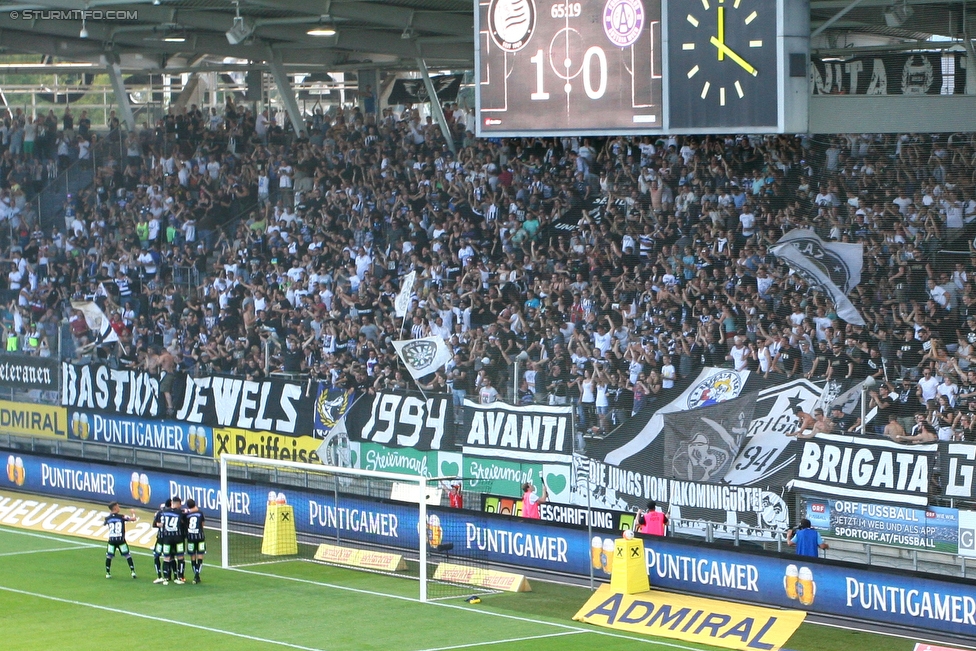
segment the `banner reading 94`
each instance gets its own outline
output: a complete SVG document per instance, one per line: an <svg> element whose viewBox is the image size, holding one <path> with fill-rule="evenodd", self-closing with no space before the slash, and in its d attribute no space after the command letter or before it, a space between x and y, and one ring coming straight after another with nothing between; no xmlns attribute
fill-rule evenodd
<svg viewBox="0 0 976 651"><path fill-rule="evenodd" d="M476 0L477 55L479 135L530 135L541 131L547 134L645 132L662 129L661 0Z"/></svg>

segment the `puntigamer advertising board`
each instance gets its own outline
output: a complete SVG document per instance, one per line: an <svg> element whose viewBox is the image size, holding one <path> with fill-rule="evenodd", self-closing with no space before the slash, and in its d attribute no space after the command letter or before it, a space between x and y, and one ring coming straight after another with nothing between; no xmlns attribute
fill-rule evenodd
<svg viewBox="0 0 976 651"><path fill-rule="evenodd" d="M703 545L667 538L656 538L647 546L646 563L651 585L681 592L792 608L976 637L976 599L970 583L907 572L895 572L790 555L768 554ZM7 460L13 467L0 487L49 495L105 501L118 500L126 504L154 504L171 495L194 498L208 516L218 517L221 496L217 479L138 471L114 466L23 454ZM594 561L587 529L469 511L436 509L448 542L454 542L454 554L476 553L489 561L587 576ZM286 488L287 500L295 507L297 531L411 548L418 544L417 512L400 506L353 497L343 499L337 504L331 496ZM231 483L226 500L233 521L258 524L264 521L268 485ZM4 492L0 498L0 522L22 517L23 500Z"/></svg>

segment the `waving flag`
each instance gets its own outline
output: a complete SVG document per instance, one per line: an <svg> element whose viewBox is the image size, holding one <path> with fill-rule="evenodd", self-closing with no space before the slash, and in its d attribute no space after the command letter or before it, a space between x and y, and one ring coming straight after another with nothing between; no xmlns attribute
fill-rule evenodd
<svg viewBox="0 0 976 651"><path fill-rule="evenodd" d="M100 345L119 341L118 335L111 326L108 318L102 310L94 302L88 301L72 301L71 304L74 309L80 310L83 314L89 328L95 336L95 343Z"/></svg>
<svg viewBox="0 0 976 651"><path fill-rule="evenodd" d="M395 308L396 316L401 318L405 317L410 306L410 303L416 278L416 271L412 271L402 278L400 291L395 300Z"/></svg>
<svg viewBox="0 0 976 651"><path fill-rule="evenodd" d="M393 345L408 371L415 380L430 374L442 367L451 359L451 352L441 336L431 336L426 338L393 342Z"/></svg>
<svg viewBox="0 0 976 651"><path fill-rule="evenodd" d="M847 297L847 293L859 284L863 260L863 245L825 242L812 230L796 229L784 235L770 251L785 262L811 285L822 288L829 296L834 303L837 315L846 322L858 325L866 324L856 308Z"/></svg>

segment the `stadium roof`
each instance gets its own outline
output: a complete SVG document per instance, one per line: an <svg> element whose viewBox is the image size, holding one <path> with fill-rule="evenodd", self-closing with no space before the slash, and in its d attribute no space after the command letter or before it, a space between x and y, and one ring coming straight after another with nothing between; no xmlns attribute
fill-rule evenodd
<svg viewBox="0 0 976 651"><path fill-rule="evenodd" d="M416 70L419 55L429 67L439 69L470 69L473 65L473 0L39 0L0 3L0 47L5 54L30 53L56 57L63 61L100 61L103 55L118 56L126 68L161 69L179 60L218 64L230 58L248 61L266 61L274 50L286 65L333 70L354 70L366 68ZM944 40L962 39L967 23L976 29L976 0L811 0L811 34L823 34L815 44L819 48L850 48L864 43L864 37L877 37L878 47L911 48L935 35ZM334 36L309 35L313 28L336 30ZM80 11L103 12L99 15L89 14L81 31Z"/></svg>

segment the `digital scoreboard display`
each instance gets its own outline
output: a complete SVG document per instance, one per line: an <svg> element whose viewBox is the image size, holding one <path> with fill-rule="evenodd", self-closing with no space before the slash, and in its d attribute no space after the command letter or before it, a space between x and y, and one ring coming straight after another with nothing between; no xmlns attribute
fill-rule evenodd
<svg viewBox="0 0 976 651"><path fill-rule="evenodd" d="M477 98L479 109L479 135L572 134L645 133L663 128L661 0L588 0L577 2L558 0L477 0L476 23Z"/></svg>

